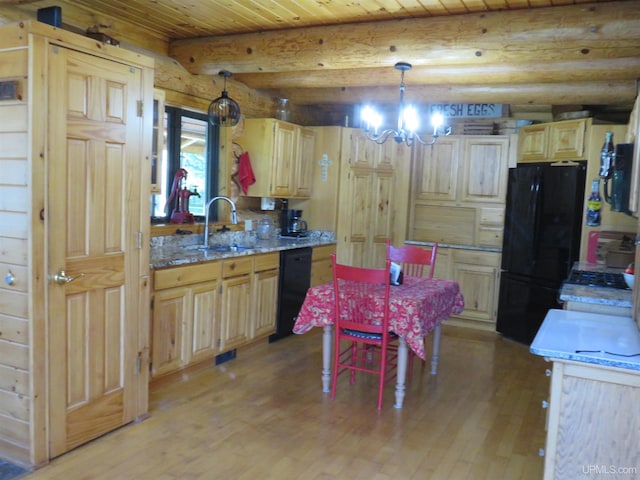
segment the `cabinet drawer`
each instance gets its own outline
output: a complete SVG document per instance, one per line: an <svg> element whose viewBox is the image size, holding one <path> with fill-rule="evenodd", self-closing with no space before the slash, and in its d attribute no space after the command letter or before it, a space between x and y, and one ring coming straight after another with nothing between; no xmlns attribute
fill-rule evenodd
<svg viewBox="0 0 640 480"><path fill-rule="evenodd" d="M485 225L491 225L498 226L502 227L504 224L505 208L480 208L479 215L479 223Z"/></svg>
<svg viewBox="0 0 640 480"><path fill-rule="evenodd" d="M174 267L160 270L155 270L154 275L154 289L158 290L206 281L215 280L220 276L220 262L208 262L203 263L178 267Z"/></svg>
<svg viewBox="0 0 640 480"><path fill-rule="evenodd" d="M223 278L227 278L231 277L245 274L249 274L252 270L253 264L253 257L240 257L222 261L222 274Z"/></svg>
<svg viewBox="0 0 640 480"><path fill-rule="evenodd" d="M481 226L478 230L478 234L477 241L478 245L482 246L495 247L501 247L503 242L503 230L497 227L493 227Z"/></svg>
<svg viewBox="0 0 640 480"><path fill-rule="evenodd" d="M257 272L268 270L277 269L279 268L279 253L270 253L268 254L256 255L254 258L254 271Z"/></svg>
<svg viewBox="0 0 640 480"><path fill-rule="evenodd" d="M326 259L330 259L331 254L336 252L336 244L331 245L317 246L312 249L312 261L316 261Z"/></svg>

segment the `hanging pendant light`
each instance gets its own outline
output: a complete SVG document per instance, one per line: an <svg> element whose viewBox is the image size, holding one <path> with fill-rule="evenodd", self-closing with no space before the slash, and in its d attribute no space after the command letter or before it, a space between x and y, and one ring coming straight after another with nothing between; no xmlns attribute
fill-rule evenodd
<svg viewBox="0 0 640 480"><path fill-rule="evenodd" d="M224 78L224 87L220 97L217 98L210 103L208 111L209 120L212 125L225 127L230 126L235 126L238 122L240 118L240 108L237 102L229 97L226 88L226 84L227 78L231 77L232 73L223 69L218 75Z"/></svg>
<svg viewBox="0 0 640 480"><path fill-rule="evenodd" d="M416 141L424 145L431 145L435 143L437 139L441 134L448 135L452 130L448 127L443 127L443 116L438 113L432 115L431 120L433 131L431 141L426 141L421 138L417 132L419 125L419 116L417 110L411 105L405 106L404 99L405 86L404 79L405 72L412 68L411 64L404 62L399 62L393 67L401 72L400 95L398 111L397 129L388 129L378 132L383 120L381 115L372 107L367 105L362 110L361 116L364 123L363 128L367 138L379 144L383 144L387 139L392 138L398 143L405 143L410 147Z"/></svg>

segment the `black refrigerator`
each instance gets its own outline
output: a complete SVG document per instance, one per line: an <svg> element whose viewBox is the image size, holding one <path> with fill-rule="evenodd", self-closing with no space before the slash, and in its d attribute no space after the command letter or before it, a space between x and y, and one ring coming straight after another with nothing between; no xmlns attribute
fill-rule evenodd
<svg viewBox="0 0 640 480"><path fill-rule="evenodd" d="M532 342L548 310L561 307L559 300L559 291L562 283L568 276L573 264L579 257L586 169L586 161L560 165L545 163L521 164L509 170L497 321L497 331L507 337L526 344Z"/></svg>

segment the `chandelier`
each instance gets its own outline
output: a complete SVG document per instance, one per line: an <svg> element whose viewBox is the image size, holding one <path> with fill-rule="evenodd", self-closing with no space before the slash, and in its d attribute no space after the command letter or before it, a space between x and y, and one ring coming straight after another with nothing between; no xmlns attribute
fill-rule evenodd
<svg viewBox="0 0 640 480"><path fill-rule="evenodd" d="M225 127L230 126L235 126L238 122L240 118L240 108L237 102L229 97L226 88L226 84L227 78L231 77L232 73L223 69L219 74L219 75L224 78L224 87L220 97L217 98L210 103L208 110L208 115L210 123L214 126L221 126Z"/></svg>
<svg viewBox="0 0 640 480"><path fill-rule="evenodd" d="M404 62L399 62L395 64L395 69L401 71L400 98L398 112L397 129L386 129L379 132L379 129L382 124L383 118L373 107L366 105L361 112L361 116L364 123L363 128L367 138L379 144L383 143L391 137L398 143L406 143L407 146L412 146L416 141L424 145L433 145L441 134L449 135L451 131L450 127L443 127L444 119L440 113L436 113L432 115L431 120L433 131L431 141L426 141L421 138L417 132L419 128L419 118L417 110L411 105L405 105L404 100L404 95L405 89L404 78L405 72L412 68L411 64Z"/></svg>

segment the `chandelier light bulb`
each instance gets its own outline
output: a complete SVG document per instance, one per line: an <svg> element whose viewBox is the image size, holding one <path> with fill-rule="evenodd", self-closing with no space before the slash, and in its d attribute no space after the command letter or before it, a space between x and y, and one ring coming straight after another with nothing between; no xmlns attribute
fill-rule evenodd
<svg viewBox="0 0 640 480"><path fill-rule="evenodd" d="M394 68L401 71L401 80L399 90L400 94L398 112L397 129L386 129L378 133L379 128L382 126L383 120L381 115L372 107L367 105L362 108L361 115L363 122L363 129L367 138L379 144L383 144L387 139L392 138L398 143L404 143L408 146L412 146L415 141L424 145L433 145L442 131L446 135L450 135L451 129L447 127L443 129L444 119L442 113L436 113L432 116L431 121L433 128L432 139L428 142L422 139L417 132L420 127L420 116L416 108L411 105L404 106L404 94L405 90L404 77L405 72L412 68L411 64L404 62L397 62Z"/></svg>

